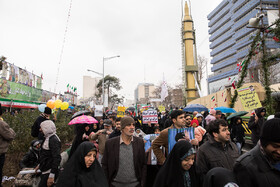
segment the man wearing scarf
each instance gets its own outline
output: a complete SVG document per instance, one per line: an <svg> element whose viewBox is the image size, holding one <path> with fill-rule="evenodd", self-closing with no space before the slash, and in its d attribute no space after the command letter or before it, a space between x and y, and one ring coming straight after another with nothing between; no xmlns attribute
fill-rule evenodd
<svg viewBox="0 0 280 187"><path fill-rule="evenodd" d="M278 187L280 184L280 119L276 119L267 120L264 124L264 127L261 133L260 140L254 148L237 159L237 160L234 166L234 172L237 178L239 186L242 187L252 186L257 187L269 186L270 187Z"/></svg>

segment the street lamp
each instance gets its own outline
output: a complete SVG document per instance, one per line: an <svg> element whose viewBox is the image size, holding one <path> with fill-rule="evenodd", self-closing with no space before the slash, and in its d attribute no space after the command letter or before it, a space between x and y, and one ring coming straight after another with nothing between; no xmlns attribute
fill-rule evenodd
<svg viewBox="0 0 280 187"><path fill-rule="evenodd" d="M118 58L121 56L119 55L115 56L109 57L103 57L103 75L102 86L102 90L103 104L103 110L104 108L104 102L105 98L104 91L104 65L105 61L106 61L110 60L114 58Z"/></svg>
<svg viewBox="0 0 280 187"><path fill-rule="evenodd" d="M103 73L101 73L88 69L87 71L93 72L97 74L102 76L103 77L102 82L102 96L103 108L104 110L104 102L105 98L104 91L105 90L104 87L104 74L105 76L104 71L104 65L105 61L111 60L111 59L120 57L120 55L116 55L118 56L107 57L103 57Z"/></svg>

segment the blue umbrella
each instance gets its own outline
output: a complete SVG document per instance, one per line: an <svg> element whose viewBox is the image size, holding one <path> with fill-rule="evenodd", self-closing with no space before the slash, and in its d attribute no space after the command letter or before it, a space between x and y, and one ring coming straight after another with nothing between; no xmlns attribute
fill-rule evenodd
<svg viewBox="0 0 280 187"><path fill-rule="evenodd" d="M222 107L218 107L214 108L216 111L219 110L223 113L236 113L236 111L232 108L225 107L221 106Z"/></svg>
<svg viewBox="0 0 280 187"><path fill-rule="evenodd" d="M196 112L208 111L208 107L207 109L205 106L198 104L190 104L186 106L183 110L183 111L187 112L191 112L198 111Z"/></svg>

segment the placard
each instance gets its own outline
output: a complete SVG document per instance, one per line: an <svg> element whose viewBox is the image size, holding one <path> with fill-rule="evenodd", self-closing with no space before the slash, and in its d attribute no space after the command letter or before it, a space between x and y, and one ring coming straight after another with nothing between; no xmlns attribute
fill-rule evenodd
<svg viewBox="0 0 280 187"><path fill-rule="evenodd" d="M248 86L250 87L243 87L239 89L238 90L238 95L241 101L243 107L245 111L250 111L255 109L258 108L262 107L261 103L255 90L253 86Z"/></svg>
<svg viewBox="0 0 280 187"><path fill-rule="evenodd" d="M103 117L103 105L95 105L95 112L94 110L95 117Z"/></svg>
<svg viewBox="0 0 280 187"><path fill-rule="evenodd" d="M142 112L143 120L143 124L147 124L148 122L153 123L158 123L158 118L157 111L155 110L150 109Z"/></svg>
<svg viewBox="0 0 280 187"><path fill-rule="evenodd" d="M159 105L158 108L160 112L161 112L165 111L165 107L163 105Z"/></svg>
<svg viewBox="0 0 280 187"><path fill-rule="evenodd" d="M188 127L190 128L174 129L168 129L168 154L170 153L175 144L179 141L180 141L180 139L184 139L184 136L188 136L190 140L194 139L195 138L194 129L193 127ZM183 141L185 140L181 140Z"/></svg>
<svg viewBox="0 0 280 187"><path fill-rule="evenodd" d="M117 117L124 117L125 111L125 107L118 106L117 115Z"/></svg>

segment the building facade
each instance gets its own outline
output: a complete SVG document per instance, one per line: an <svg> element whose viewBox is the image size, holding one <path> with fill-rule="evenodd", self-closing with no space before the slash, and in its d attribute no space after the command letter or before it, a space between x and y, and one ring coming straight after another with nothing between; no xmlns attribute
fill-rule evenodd
<svg viewBox="0 0 280 187"><path fill-rule="evenodd" d="M154 84L148 83L140 83L135 90L135 103L145 104L148 103L150 98L155 98L155 88Z"/></svg>
<svg viewBox="0 0 280 187"><path fill-rule="evenodd" d="M97 88L96 87L98 83L101 79L102 78L87 76L83 76L83 99L90 99L88 98L94 97L97 92Z"/></svg>
<svg viewBox="0 0 280 187"><path fill-rule="evenodd" d="M211 94L224 88L225 85L229 85L232 83L228 80L238 79L238 72L237 63L242 62L247 55L250 49L250 45L252 41L252 36L256 33L257 29L255 28L248 28L248 22L250 18L255 18L259 11L256 7L260 6L260 0L223 0L208 16L209 23L210 45L211 52L210 54L212 58L210 63L214 66L210 69L213 73L208 79ZM278 0L262 0L262 8L278 8ZM273 39L268 37L266 40L266 46L268 50L276 49L280 47ZM250 63L249 68L254 69L253 65L257 63L258 60L256 56ZM263 17L264 25L268 25L267 15Z"/></svg>

